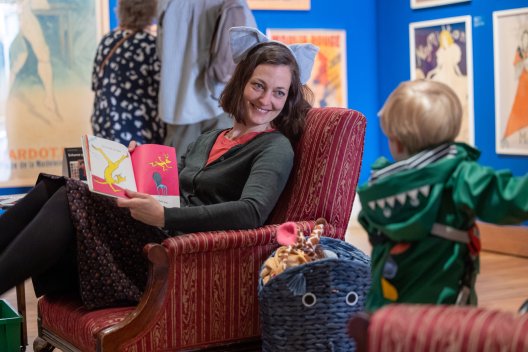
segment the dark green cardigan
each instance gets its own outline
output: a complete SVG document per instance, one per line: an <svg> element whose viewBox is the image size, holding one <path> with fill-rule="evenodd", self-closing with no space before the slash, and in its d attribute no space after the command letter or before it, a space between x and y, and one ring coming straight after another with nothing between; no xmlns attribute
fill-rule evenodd
<svg viewBox="0 0 528 352"><path fill-rule="evenodd" d="M275 205L287 181L293 165L294 152L289 140L281 133L277 131L260 134L245 144L234 147L216 161L205 166L211 149L221 130L216 130L201 135L189 148L179 164L180 199L181 208L165 208L165 228L172 233L184 233L215 230L256 228L264 224Z"/></svg>

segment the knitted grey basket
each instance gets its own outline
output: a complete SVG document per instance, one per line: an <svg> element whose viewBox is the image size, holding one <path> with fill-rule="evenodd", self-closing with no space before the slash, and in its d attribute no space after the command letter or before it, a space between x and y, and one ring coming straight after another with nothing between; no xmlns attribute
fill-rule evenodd
<svg viewBox="0 0 528 352"><path fill-rule="evenodd" d="M261 278L259 282L259 291L260 317L262 325L262 351L266 352L289 351L293 352L304 351L355 351L354 341L347 334L347 324L353 313L364 310L366 295L370 286L370 259L366 254L344 241L326 237L322 237L320 242L323 249L333 251L338 258L327 258L289 268L269 281L264 285Z"/></svg>

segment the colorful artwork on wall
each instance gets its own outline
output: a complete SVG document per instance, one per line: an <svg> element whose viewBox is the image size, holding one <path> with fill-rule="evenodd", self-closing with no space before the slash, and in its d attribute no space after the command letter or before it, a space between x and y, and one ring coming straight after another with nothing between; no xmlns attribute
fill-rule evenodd
<svg viewBox="0 0 528 352"><path fill-rule="evenodd" d="M255 10L310 10L311 0L247 0L248 5L250 9Z"/></svg>
<svg viewBox="0 0 528 352"><path fill-rule="evenodd" d="M500 154L528 155L528 8L522 8L513 10L497 11L493 13L494 51L495 98L495 118L496 152Z"/></svg>
<svg viewBox="0 0 528 352"><path fill-rule="evenodd" d="M97 43L103 32L108 31L108 2L103 0L63 0L47 1L14 0L0 3L1 58L0 63L0 187L32 186L39 172L61 174L64 147L79 146L81 134L91 133L90 121L93 99L91 88L91 71Z"/></svg>
<svg viewBox="0 0 528 352"><path fill-rule="evenodd" d="M319 51L316 57L311 77L307 84L314 93L314 106L319 107L331 106L340 107L347 107L347 98L348 94L347 89L346 56L346 32L342 30L306 29L267 29L267 36L273 40L279 41L287 44L300 43L311 43L319 47Z"/></svg>
<svg viewBox="0 0 528 352"><path fill-rule="evenodd" d="M415 9L420 8L424 8L429 7L438 6L456 3L467 2L471 0L411 0L411 8Z"/></svg>
<svg viewBox="0 0 528 352"><path fill-rule="evenodd" d="M462 126L457 140L470 144L474 144L473 83L471 16L462 16L429 21L410 23L410 47L411 79L429 79L442 82L450 86L459 97L463 110Z"/></svg>

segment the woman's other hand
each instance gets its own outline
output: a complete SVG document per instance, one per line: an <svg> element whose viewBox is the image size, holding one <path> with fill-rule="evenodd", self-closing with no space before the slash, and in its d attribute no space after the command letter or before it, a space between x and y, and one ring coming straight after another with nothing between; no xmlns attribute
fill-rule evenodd
<svg viewBox="0 0 528 352"><path fill-rule="evenodd" d="M153 197L149 195L128 190L126 190L126 194L130 199L118 198L117 202L118 207L128 208L132 217L133 218L146 224L159 227L163 227L165 225L164 214L164 207Z"/></svg>

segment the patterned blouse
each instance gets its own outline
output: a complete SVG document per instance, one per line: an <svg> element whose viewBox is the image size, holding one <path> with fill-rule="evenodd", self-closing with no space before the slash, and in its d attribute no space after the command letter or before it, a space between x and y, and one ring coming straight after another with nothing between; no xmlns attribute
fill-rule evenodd
<svg viewBox="0 0 528 352"><path fill-rule="evenodd" d="M98 47L94 62L92 77L92 89L95 93L94 108L91 120L94 135L116 141L126 145L132 140L142 143L162 143L165 132L165 126L158 116L158 93L160 77L160 63L156 50L156 38L150 34L143 31L133 32L129 30L115 29L103 37ZM116 48L112 55L102 64L115 46ZM120 43L125 36L129 37Z"/></svg>

